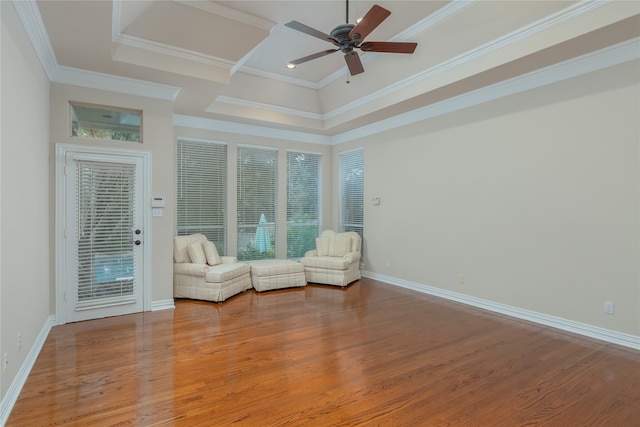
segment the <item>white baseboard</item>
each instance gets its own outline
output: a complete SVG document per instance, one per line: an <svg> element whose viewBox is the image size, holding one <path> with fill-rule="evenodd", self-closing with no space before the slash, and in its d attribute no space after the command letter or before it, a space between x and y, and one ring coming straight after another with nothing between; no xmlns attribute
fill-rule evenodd
<svg viewBox="0 0 640 427"><path fill-rule="evenodd" d="M168 309L175 309L174 299L166 299L168 300L164 300L152 301L151 306L151 311L156 311Z"/></svg>
<svg viewBox="0 0 640 427"><path fill-rule="evenodd" d="M56 320L54 315L50 315L47 319L20 368L10 385L0 404L0 426L4 426L15 404L33 366L45 342L52 327L56 325Z"/></svg>
<svg viewBox="0 0 640 427"><path fill-rule="evenodd" d="M362 276L376 280L449 300L458 302L494 312L552 327L634 349L640 351L640 336L633 335L610 330L550 315L503 304L430 286L371 272L363 271Z"/></svg>

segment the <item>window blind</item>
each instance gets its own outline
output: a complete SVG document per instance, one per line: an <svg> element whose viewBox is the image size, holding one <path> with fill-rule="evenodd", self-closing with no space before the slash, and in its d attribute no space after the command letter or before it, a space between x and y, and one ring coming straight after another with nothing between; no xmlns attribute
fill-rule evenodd
<svg viewBox="0 0 640 427"><path fill-rule="evenodd" d="M225 254L226 238L227 168L227 145L222 143L190 141L178 141L177 180L177 235L185 235L199 233L203 234L211 241L215 243L218 251L221 255Z"/></svg>
<svg viewBox="0 0 640 427"><path fill-rule="evenodd" d="M363 148L351 151L340 153L340 231L355 231L363 238L364 232L363 228L364 176L364 157Z"/></svg>
<svg viewBox="0 0 640 427"><path fill-rule="evenodd" d="M135 222L135 164L108 163L79 160L76 165L77 181L76 204L78 286L76 311L101 306L135 302L133 239L133 229Z"/></svg>
<svg viewBox="0 0 640 427"><path fill-rule="evenodd" d="M237 167L237 225L238 259L242 260L263 259L275 258L275 239L277 228L276 220L277 198L277 184L278 150L246 146L238 146Z"/></svg>
<svg viewBox="0 0 640 427"><path fill-rule="evenodd" d="M287 155L287 258L302 258L307 250L315 249L315 239L319 235L320 217L320 166L321 156L316 154L289 151Z"/></svg>

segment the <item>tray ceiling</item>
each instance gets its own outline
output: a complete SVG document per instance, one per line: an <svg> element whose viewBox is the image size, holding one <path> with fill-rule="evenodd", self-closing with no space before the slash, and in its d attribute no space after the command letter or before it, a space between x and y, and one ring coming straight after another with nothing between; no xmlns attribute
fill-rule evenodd
<svg viewBox="0 0 640 427"><path fill-rule="evenodd" d="M91 76L109 76L114 86L140 81L175 90L174 112L178 115L265 126L331 136L361 127L493 84L639 37L640 3L624 1L380 1L376 3L392 11L390 16L366 38L370 41L414 41L419 44L414 55L361 53L365 73L350 77L341 54L330 55L300 65L292 71L285 67L287 62L334 46L284 26L293 19L326 33L346 20L345 2L324 0L292 1L66 1L46 0L31 3L32 24L47 42L42 44L50 51L52 80L73 81L69 73L85 73L82 84L90 85ZM350 1L350 22L364 15L375 2Z"/></svg>

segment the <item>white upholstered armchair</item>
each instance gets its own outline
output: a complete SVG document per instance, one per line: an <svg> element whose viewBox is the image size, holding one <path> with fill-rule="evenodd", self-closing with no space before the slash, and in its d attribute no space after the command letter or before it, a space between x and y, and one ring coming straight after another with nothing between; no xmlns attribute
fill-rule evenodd
<svg viewBox="0 0 640 427"><path fill-rule="evenodd" d="M173 271L174 297L213 301L219 302L244 291L252 287L249 264L238 262L236 257L224 256L220 257L215 246L203 234L193 234L186 236L178 236L174 238L174 260Z"/></svg>
<svg viewBox="0 0 640 427"><path fill-rule="evenodd" d="M333 285L344 287L350 283L361 278L359 265L361 256L361 237L355 232L337 233L331 230L325 230L316 240L316 249L306 252L305 257L300 260L304 267L307 282Z"/></svg>

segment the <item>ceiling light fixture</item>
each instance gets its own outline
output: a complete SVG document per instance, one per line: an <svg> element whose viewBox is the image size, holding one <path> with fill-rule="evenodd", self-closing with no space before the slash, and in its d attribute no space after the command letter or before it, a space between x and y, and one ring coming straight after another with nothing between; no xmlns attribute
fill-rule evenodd
<svg viewBox="0 0 640 427"><path fill-rule="evenodd" d="M291 63L289 63L286 65L288 69L295 69L296 67L296 65Z"/></svg>

